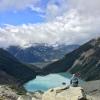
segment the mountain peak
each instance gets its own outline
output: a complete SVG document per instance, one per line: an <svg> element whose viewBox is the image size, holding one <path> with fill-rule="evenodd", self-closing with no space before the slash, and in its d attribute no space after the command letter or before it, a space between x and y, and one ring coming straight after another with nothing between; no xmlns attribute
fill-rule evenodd
<svg viewBox="0 0 100 100"><path fill-rule="evenodd" d="M93 40L89 41L92 46L94 46L99 45L100 47L100 36L99 38L91 39Z"/></svg>
<svg viewBox="0 0 100 100"><path fill-rule="evenodd" d="M34 45L33 43L31 47L26 46L28 47L26 48L22 48L18 46L11 46L8 48L7 49L8 51L16 57L23 62L31 63L35 62L39 62L52 61L56 59L58 59L62 58L65 54L70 52L74 50L80 46L75 44L71 45L50 45L42 43L40 44L35 43Z"/></svg>

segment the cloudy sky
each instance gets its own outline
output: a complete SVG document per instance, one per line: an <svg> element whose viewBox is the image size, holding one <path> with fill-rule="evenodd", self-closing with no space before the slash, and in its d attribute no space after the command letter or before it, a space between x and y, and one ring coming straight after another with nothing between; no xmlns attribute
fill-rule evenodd
<svg viewBox="0 0 100 100"><path fill-rule="evenodd" d="M100 0L21 0L0 0L0 47L7 47L11 45L19 45L23 47L31 43L47 43L51 45L54 44L58 43L59 44L81 44L87 41L92 38L94 38L100 36Z"/></svg>

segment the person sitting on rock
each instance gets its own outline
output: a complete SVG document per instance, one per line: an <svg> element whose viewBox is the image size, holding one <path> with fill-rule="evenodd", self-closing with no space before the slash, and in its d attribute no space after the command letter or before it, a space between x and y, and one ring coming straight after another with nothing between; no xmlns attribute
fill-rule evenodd
<svg viewBox="0 0 100 100"><path fill-rule="evenodd" d="M78 79L74 73L70 81L70 85L73 87L77 87L79 82Z"/></svg>

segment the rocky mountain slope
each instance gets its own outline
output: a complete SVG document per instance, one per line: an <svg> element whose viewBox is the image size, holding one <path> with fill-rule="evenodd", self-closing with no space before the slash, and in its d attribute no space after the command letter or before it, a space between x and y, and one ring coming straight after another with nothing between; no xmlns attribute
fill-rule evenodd
<svg viewBox="0 0 100 100"><path fill-rule="evenodd" d="M46 66L44 69L45 74L52 73L62 72L70 70L68 71L72 73L76 73L78 72L80 73L80 77L85 80L93 80L100 79L100 38L97 39L93 39L85 44L81 46L77 49L68 54L62 59L51 64Z"/></svg>
<svg viewBox="0 0 100 100"><path fill-rule="evenodd" d="M28 63L41 62L50 61L62 58L65 54L74 50L80 46L78 45L64 45L52 46L45 44L34 44L30 46L25 48L22 48L18 46L9 46L11 47L7 48L7 51L11 53L13 55L18 59L23 62Z"/></svg>
<svg viewBox="0 0 100 100"><path fill-rule="evenodd" d="M22 84L27 81L33 78L35 78L36 74L34 70L18 61L17 59L6 51L2 49L0 49L0 83L3 84L15 84L13 83L17 84L15 83Z"/></svg>

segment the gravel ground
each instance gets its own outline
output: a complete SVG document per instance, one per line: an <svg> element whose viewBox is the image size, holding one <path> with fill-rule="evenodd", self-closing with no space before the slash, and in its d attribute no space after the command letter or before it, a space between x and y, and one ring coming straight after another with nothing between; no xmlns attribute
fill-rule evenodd
<svg viewBox="0 0 100 100"><path fill-rule="evenodd" d="M90 81L83 84L82 85L82 86L87 94L92 97L93 100L100 100L100 80L95 80L97 81Z"/></svg>

